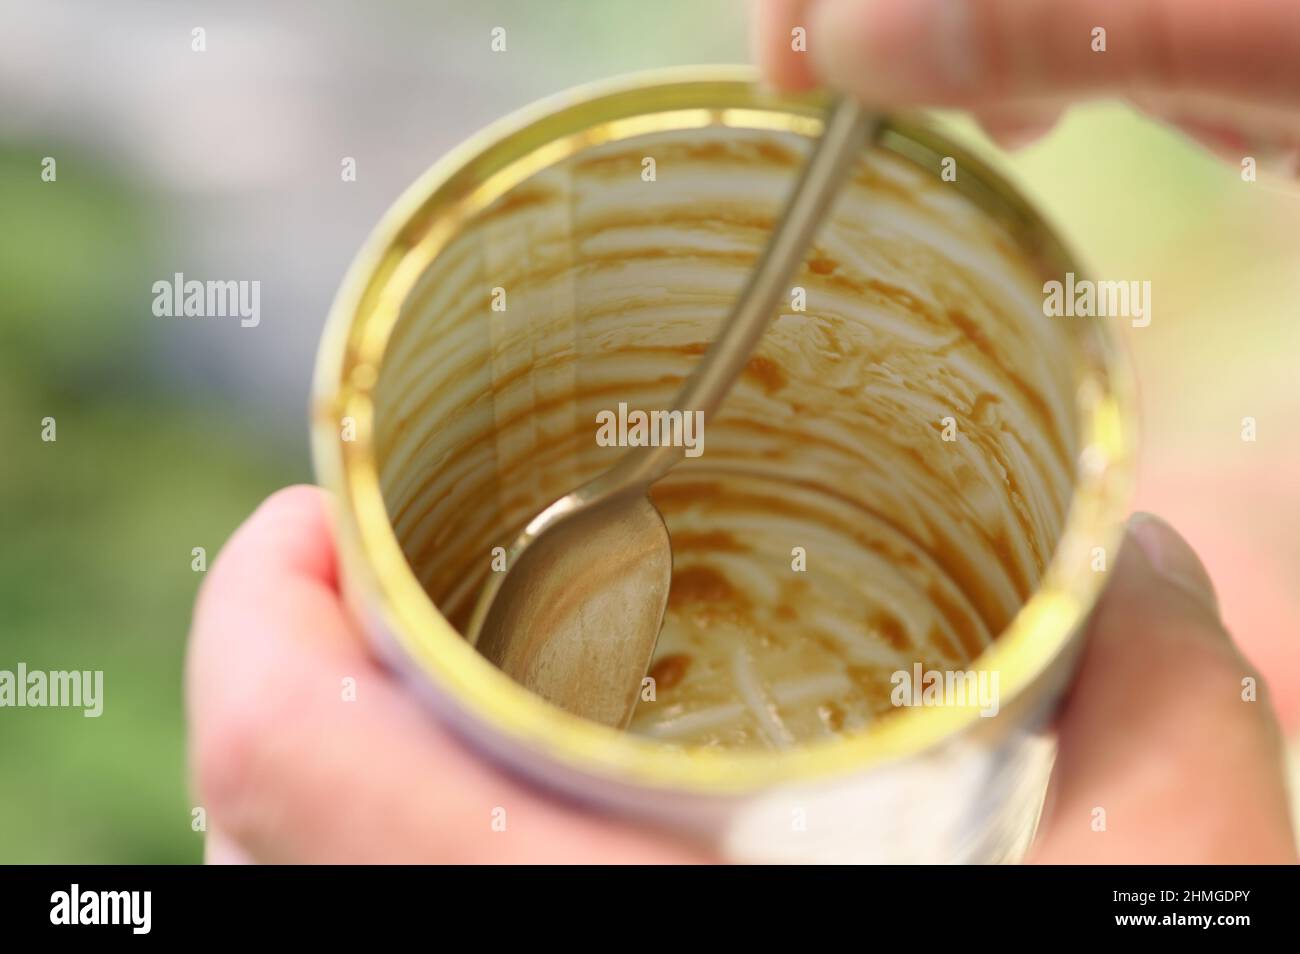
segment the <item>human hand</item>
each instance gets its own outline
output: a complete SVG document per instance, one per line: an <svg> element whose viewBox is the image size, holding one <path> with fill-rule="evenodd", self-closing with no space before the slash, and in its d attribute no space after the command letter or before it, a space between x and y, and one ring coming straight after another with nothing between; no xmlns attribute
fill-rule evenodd
<svg viewBox="0 0 1300 954"><path fill-rule="evenodd" d="M199 799L210 820L208 856L210 861L328 862L685 862L708 859L701 849L555 801L498 771L461 746L369 654L339 595L335 551L320 490L298 486L273 495L234 535L211 570L196 607L187 672L191 751ZM1049 803L1032 859L1045 862L1128 861L1295 861L1280 758L1279 733L1267 701L1242 702L1241 679L1252 674L1217 621L1212 589L1197 558L1173 532L1153 518L1137 523L1113 571L1111 585L1093 617L1081 671L1059 721L1060 751ZM508 831L491 831L491 812L497 805L508 808ZM340 688L345 677L356 679L356 701L344 702ZM1096 807L1106 810L1107 832L1091 828Z"/></svg>
<svg viewBox="0 0 1300 954"><path fill-rule="evenodd" d="M1239 161L1248 154L1264 165L1284 165L1294 174L1300 147L1300 4L1271 0L1133 0L1121 4L1104 0L760 0L755 21L755 52L766 79L781 89L825 85L851 92L873 105L956 107L971 110L996 140L1008 146L1021 144L1049 130L1069 102L1112 95L1123 96L1154 117L1173 123L1218 153ZM792 50L792 29L806 30L806 53ZM1105 51L1095 50L1097 27L1105 29Z"/></svg>
<svg viewBox="0 0 1300 954"><path fill-rule="evenodd" d="M210 862L371 863L689 862L701 856L667 837L598 816L543 796L479 759L431 717L369 653L339 594L335 548L320 489L294 486L271 496L230 539L210 571L197 601L187 664L187 696L191 760L197 794L209 820L207 858ZM507 830L492 831L493 809L506 808ZM343 679L355 678L355 701L343 701Z"/></svg>
<svg viewBox="0 0 1300 954"><path fill-rule="evenodd" d="M1130 520L1126 538L1103 595L1089 621L1080 669L1057 720L1058 755L1039 832L1029 860L1044 863L1163 863L1167 864L1296 863L1297 855L1286 789L1282 735L1262 680L1241 655L1220 622L1213 584L1196 554L1165 522L1139 513ZM1104 811L1105 831L1094 830L1096 808ZM1247 691L1246 679L1253 680L1254 698Z"/></svg>

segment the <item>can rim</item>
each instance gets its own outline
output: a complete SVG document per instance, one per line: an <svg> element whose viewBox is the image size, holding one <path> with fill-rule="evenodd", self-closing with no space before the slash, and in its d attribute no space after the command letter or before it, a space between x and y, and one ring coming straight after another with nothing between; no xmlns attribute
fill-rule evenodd
<svg viewBox="0 0 1300 954"><path fill-rule="evenodd" d="M783 752L681 749L581 720L532 695L486 662L445 619L418 582L387 519L373 447L373 389L388 338L409 290L424 269L468 220L520 181L582 148L651 131L717 124L790 131L811 136L821 131L822 94L781 94L761 88L749 67L719 66L656 70L575 87L519 110L482 130L433 165L394 202L352 262L331 308L317 359L312 398L312 449L317 478L333 497L336 535L346 588L368 623L391 634L402 656L396 664L446 692L460 710L513 742L586 774L656 787L710 794L749 792L769 785L857 773L934 747L980 723L978 707L918 707L880 719L858 734ZM1047 671L1081 625L1106 575L1078 562L1079 553L1118 545L1132 482L1134 388L1125 355L1106 326L1091 321L1082 333L1093 364L1081 372L1081 449L1076 484L1059 542L1038 587L972 668L998 670L1003 699L1013 702ZM965 193L1008 226L1029 255L1081 272L1043 218L977 156L955 146L921 122L893 116L886 125L880 144L916 161L918 154L958 157ZM338 422L347 417L355 422L355 439L343 441Z"/></svg>

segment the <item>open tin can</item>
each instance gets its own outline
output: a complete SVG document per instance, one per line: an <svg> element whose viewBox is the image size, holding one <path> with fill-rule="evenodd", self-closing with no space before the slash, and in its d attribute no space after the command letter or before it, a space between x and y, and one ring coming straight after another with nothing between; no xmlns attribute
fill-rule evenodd
<svg viewBox="0 0 1300 954"><path fill-rule="evenodd" d="M321 347L313 403L313 448L319 479L333 493L346 596L383 657L471 748L562 797L698 839L734 861L986 862L1018 859L1035 829L1054 749L1047 723L1076 661L1080 632L1120 540L1131 480L1133 398L1128 369L1106 320L1045 317L1043 284L1082 271L1031 207L983 163L918 120L890 118L831 211L767 336L700 444L651 494L673 535L674 587L655 662L628 733L591 724L541 701L488 664L459 633L485 576L524 520L614 462L624 449L597 440L597 422L666 406L716 330L761 248L823 117L823 99L764 92L745 68L695 68L633 77L565 93L496 123L435 165L390 210L345 277Z"/></svg>

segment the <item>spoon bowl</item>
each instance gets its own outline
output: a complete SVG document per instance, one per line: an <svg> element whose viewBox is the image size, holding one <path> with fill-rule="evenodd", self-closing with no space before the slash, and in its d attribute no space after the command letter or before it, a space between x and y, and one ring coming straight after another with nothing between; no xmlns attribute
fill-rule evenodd
<svg viewBox="0 0 1300 954"><path fill-rule="evenodd" d="M671 581L672 557L670 538L661 514L644 494L625 494L587 506L580 503L581 491L562 498L534 520L510 549L516 556L509 572L510 599L495 598L488 604L477 647L484 656L517 681L568 711L616 728L625 728L632 714L662 626ZM506 574L494 574L497 587Z"/></svg>

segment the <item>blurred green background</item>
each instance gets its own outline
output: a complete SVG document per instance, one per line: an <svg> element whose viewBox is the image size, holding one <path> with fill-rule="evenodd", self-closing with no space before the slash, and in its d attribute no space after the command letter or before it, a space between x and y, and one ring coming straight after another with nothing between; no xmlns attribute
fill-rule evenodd
<svg viewBox="0 0 1300 954"><path fill-rule="evenodd" d="M279 485L309 476L301 454L285 453L254 408L240 408L222 394L169 389L149 376L140 291L153 281L140 272L150 243L158 241L147 198L107 173L63 180L51 189L33 175L41 156L9 147L0 154L0 202L6 227L0 232L0 282L7 312L0 326L0 440L5 450L0 476L5 528L0 548L0 606L3 610L0 668L104 670L105 709L99 718L85 718L78 709L5 709L0 716L0 862L185 862L201 858L200 836L190 832L190 802L186 792L180 673L190 606L201 576L191 569L193 547L206 547L210 557L255 501ZM41 442L41 420L55 418L57 441Z"/></svg>
<svg viewBox="0 0 1300 954"><path fill-rule="evenodd" d="M78 710L0 709L0 862L194 862L202 856L186 784L181 671L191 603L202 576L191 569L192 547L206 547L209 564L234 527L273 488L311 478L306 448L306 394L312 355L329 300L351 255L389 201L428 164L474 129L545 93L614 73L679 63L746 60L746 7L739 0L528 4L319 3L306 18L251 4L144 3L113 12L72 0L25 6L5 1L0 60L27 92L0 95L0 669L104 669L105 714L88 720ZM1138 505L1165 513L1200 548L1219 585L1227 619L1270 682L1294 733L1299 695L1294 634L1300 630L1300 457L1295 449L1300 397L1293 381L1300 356L1300 199L1281 183L1242 183L1237 169L1118 104L1077 108L1049 138L1002 162L1103 278L1153 280L1153 325L1129 336L1144 388L1144 460ZM263 281L262 326L247 330L228 322L179 323L151 315L152 283L180 270L194 277ZM498 23L510 30L510 58L491 58L486 35ZM1241 443L1238 422L1248 413L1261 421L1258 444ZM339 183L340 156L358 157L358 183ZM994 150L970 121L953 120L958 135ZM189 50L192 26L207 27L208 53ZM42 157L58 157L58 182L41 182ZM57 419L57 442L40 441L42 418Z"/></svg>

